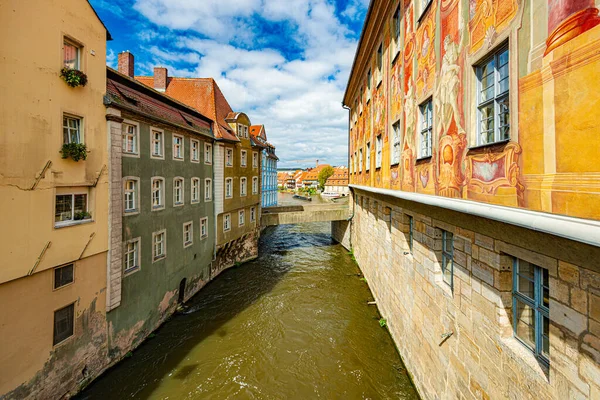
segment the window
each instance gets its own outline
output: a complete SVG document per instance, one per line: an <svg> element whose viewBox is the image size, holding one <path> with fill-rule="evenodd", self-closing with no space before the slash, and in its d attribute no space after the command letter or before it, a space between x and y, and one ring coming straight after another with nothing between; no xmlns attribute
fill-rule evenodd
<svg viewBox="0 0 600 400"><path fill-rule="evenodd" d="M88 220L91 220L91 216L88 210L88 198L87 194L57 194L55 201L55 227L64 226Z"/></svg>
<svg viewBox="0 0 600 400"><path fill-rule="evenodd" d="M158 232L153 233L153 261L157 261L166 257L166 229Z"/></svg>
<svg viewBox="0 0 600 400"><path fill-rule="evenodd" d="M183 247L185 248L191 246L193 243L193 224L192 222L188 222L183 224Z"/></svg>
<svg viewBox="0 0 600 400"><path fill-rule="evenodd" d="M231 228L231 215L229 214L224 214L223 219L223 231L229 231Z"/></svg>
<svg viewBox="0 0 600 400"><path fill-rule="evenodd" d="M123 149L123 153L128 154L138 154L138 134L136 125L128 124L123 124L122 127Z"/></svg>
<svg viewBox="0 0 600 400"><path fill-rule="evenodd" d="M82 137L81 132L82 122L81 118L75 117L73 116L63 115L63 144L82 143Z"/></svg>
<svg viewBox="0 0 600 400"><path fill-rule="evenodd" d="M191 183L192 184L191 189L191 203L198 203L200 200L200 179L198 178L192 178Z"/></svg>
<svg viewBox="0 0 600 400"><path fill-rule="evenodd" d="M367 102L369 102L371 95L372 76L371 69L369 69L367 75Z"/></svg>
<svg viewBox="0 0 600 400"><path fill-rule="evenodd" d="M420 134L420 139L419 158L431 157L432 153L432 102L430 98L429 100L419 106L420 110L421 127Z"/></svg>
<svg viewBox="0 0 600 400"><path fill-rule="evenodd" d="M256 209L255 207L251 207L250 210L250 221L253 222L251 223L256 222Z"/></svg>
<svg viewBox="0 0 600 400"><path fill-rule="evenodd" d="M177 135L173 135L173 159L183 161L184 159L183 155L184 147L184 140L182 136Z"/></svg>
<svg viewBox="0 0 600 400"><path fill-rule="evenodd" d="M74 281L74 264L70 264L65 266L56 268L54 270L54 286L53 284L55 290L67 285Z"/></svg>
<svg viewBox="0 0 600 400"><path fill-rule="evenodd" d="M393 21L393 33L395 48L395 53L400 51L400 41L401 25L401 21L400 6L398 6L394 14Z"/></svg>
<svg viewBox="0 0 600 400"><path fill-rule="evenodd" d="M383 70L382 72L383 62L383 44L381 43L378 49L376 63L377 61L377 84L379 84L382 80Z"/></svg>
<svg viewBox="0 0 600 400"><path fill-rule="evenodd" d="M411 254L413 253L414 237L414 220L412 216L408 216L409 222L409 250Z"/></svg>
<svg viewBox="0 0 600 400"><path fill-rule="evenodd" d="M363 149L360 149L359 152L359 162L358 171L361 172L362 172L363 164Z"/></svg>
<svg viewBox="0 0 600 400"><path fill-rule="evenodd" d="M247 194L247 179L246 177L242 177L240 180L240 196L246 196Z"/></svg>
<svg viewBox="0 0 600 400"><path fill-rule="evenodd" d="M206 143L204 145L205 156L204 159L205 164L212 164L212 144Z"/></svg>
<svg viewBox="0 0 600 400"><path fill-rule="evenodd" d="M232 198L233 196L233 182L232 178L228 178L226 179L225 190L225 197L228 198Z"/></svg>
<svg viewBox="0 0 600 400"><path fill-rule="evenodd" d="M198 140L191 139L190 144L190 154L191 162L196 162L197 164L200 160L200 144Z"/></svg>
<svg viewBox="0 0 600 400"><path fill-rule="evenodd" d="M244 226L245 222L245 210L240 210L239 213L239 227Z"/></svg>
<svg viewBox="0 0 600 400"><path fill-rule="evenodd" d="M442 265L443 281L449 285L453 291L453 236L452 232L442 231Z"/></svg>
<svg viewBox="0 0 600 400"><path fill-rule="evenodd" d="M400 125L400 121L398 121L392 125L392 137L391 160L391 165L396 165L400 163L401 157L401 140Z"/></svg>
<svg viewBox="0 0 600 400"><path fill-rule="evenodd" d="M124 213L133 213L138 211L138 179L124 179Z"/></svg>
<svg viewBox="0 0 600 400"><path fill-rule="evenodd" d="M241 165L242 167L246 167L247 165L247 151L245 150L241 150Z"/></svg>
<svg viewBox="0 0 600 400"><path fill-rule="evenodd" d="M382 136L378 135L376 139L376 169L377 169L381 168L382 162Z"/></svg>
<svg viewBox="0 0 600 400"><path fill-rule="evenodd" d="M537 266L526 261L515 258L513 272L513 316L515 337L534 353L536 357L546 365L549 365L549 283L548 270Z"/></svg>
<svg viewBox="0 0 600 400"><path fill-rule="evenodd" d="M54 312L54 326L53 345L57 345L72 336L73 336L74 330L74 303L67 306Z"/></svg>
<svg viewBox="0 0 600 400"><path fill-rule="evenodd" d="M164 159L164 135L163 131L151 129L151 157L154 158Z"/></svg>
<svg viewBox="0 0 600 400"><path fill-rule="evenodd" d="M179 206L184 204L184 182L183 178L174 178L173 185L173 198L174 204L175 206Z"/></svg>
<svg viewBox="0 0 600 400"><path fill-rule="evenodd" d="M477 144L482 145L510 139L510 118L509 95L509 57L508 48L505 47L495 53L480 65L476 67L478 96L477 97L478 106L477 115L477 131L478 135Z"/></svg>
<svg viewBox="0 0 600 400"><path fill-rule="evenodd" d="M369 141L366 145L366 158L365 171L369 171L370 167L370 143Z"/></svg>
<svg viewBox="0 0 600 400"><path fill-rule="evenodd" d="M259 164L259 161L258 152L253 152L252 157L253 155L253 168L258 168Z"/></svg>
<svg viewBox="0 0 600 400"><path fill-rule="evenodd" d="M204 190L205 194L205 201L209 201L212 200L212 181L210 178L206 178L205 181L205 186Z"/></svg>
<svg viewBox="0 0 600 400"><path fill-rule="evenodd" d="M254 194L258 194L259 189L258 188L258 181L259 183L258 177L253 177L252 180L252 193Z"/></svg>
<svg viewBox="0 0 600 400"><path fill-rule="evenodd" d="M354 157L352 154L350 157L350 168L349 173L352 174L353 174L354 168Z"/></svg>
<svg viewBox="0 0 600 400"><path fill-rule="evenodd" d="M227 148L226 151L226 166L230 166L229 167L233 166L233 149Z"/></svg>
<svg viewBox="0 0 600 400"><path fill-rule="evenodd" d="M200 235L201 239L208 237L208 218L206 217L200 219Z"/></svg>
<svg viewBox="0 0 600 400"><path fill-rule="evenodd" d="M80 58L81 50L80 46L71 41L64 37L63 46L63 64L65 68L80 70Z"/></svg>
<svg viewBox="0 0 600 400"><path fill-rule="evenodd" d="M163 178L152 178L152 210L162 209L165 207L164 194L165 193L164 188L165 187Z"/></svg>
<svg viewBox="0 0 600 400"><path fill-rule="evenodd" d="M139 260L140 260L139 254L141 238L137 238L127 242L125 247L124 264L124 271L126 274L135 270L139 268L140 264Z"/></svg>

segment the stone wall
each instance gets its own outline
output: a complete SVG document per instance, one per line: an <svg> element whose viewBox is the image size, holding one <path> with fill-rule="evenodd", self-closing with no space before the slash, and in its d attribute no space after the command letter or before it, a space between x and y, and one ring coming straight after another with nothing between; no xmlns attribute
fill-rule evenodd
<svg viewBox="0 0 600 400"><path fill-rule="evenodd" d="M260 227L259 227L237 239L233 240L218 248L215 261L212 263L210 279L213 279L223 271L237 264L252 260L258 257L258 242L260 235Z"/></svg>
<svg viewBox="0 0 600 400"><path fill-rule="evenodd" d="M477 217L357 190L358 201L350 203L355 207L351 230L351 238L354 254L375 296L377 303L417 388L424 399L454 398L469 399L529 398L560 399L600 398L600 274L598 270L599 248ZM550 281L550 331L549 368L538 362L533 353L514 337L512 306L513 262L514 256L548 270ZM442 229L454 233L454 291L443 281L441 267ZM413 218L413 249L409 248L409 215ZM452 333L445 341L441 335ZM341 230L339 224L334 231Z"/></svg>
<svg viewBox="0 0 600 400"><path fill-rule="evenodd" d="M346 220L340 221L331 221L331 228L332 238L341 245L348 250L352 248L350 239L351 235L351 228L352 226L350 222Z"/></svg>

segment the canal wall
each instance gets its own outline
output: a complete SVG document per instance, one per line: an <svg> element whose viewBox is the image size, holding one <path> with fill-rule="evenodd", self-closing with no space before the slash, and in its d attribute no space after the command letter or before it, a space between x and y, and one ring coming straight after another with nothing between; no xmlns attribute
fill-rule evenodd
<svg viewBox="0 0 600 400"><path fill-rule="evenodd" d="M216 257L211 266L211 273L210 278L213 279L223 271L238 264L252 260L258 257L258 241L260 237L260 227L257 227L250 232L243 235L237 239L233 240L218 248L216 253Z"/></svg>
<svg viewBox="0 0 600 400"><path fill-rule="evenodd" d="M340 243L350 231L354 255L372 291L390 332L422 398L427 399L451 398L474 399L526 398L567 399L600 398L600 273L597 261L600 257L599 248L487 219L365 191L355 190L354 215L350 227L335 222L332 233ZM514 335L513 265L516 258L544 268L549 276L549 346L544 350L549 358L549 366L543 363ZM442 231L453 233L453 291L444 281L442 271ZM519 322L531 316L531 311L522 311Z"/></svg>

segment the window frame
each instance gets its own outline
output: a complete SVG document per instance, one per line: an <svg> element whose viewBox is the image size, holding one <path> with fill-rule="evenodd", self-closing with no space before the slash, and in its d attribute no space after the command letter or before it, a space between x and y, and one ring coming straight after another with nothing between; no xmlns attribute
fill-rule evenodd
<svg viewBox="0 0 600 400"><path fill-rule="evenodd" d="M365 172L369 172L370 170L370 141L366 143L366 148L365 165Z"/></svg>
<svg viewBox="0 0 600 400"><path fill-rule="evenodd" d="M259 180L257 176L253 176L255 177L252 177L252 194L255 195L259 193Z"/></svg>
<svg viewBox="0 0 600 400"><path fill-rule="evenodd" d="M253 168L258 168L259 166L259 161L258 152L254 151L252 152L253 162Z"/></svg>
<svg viewBox="0 0 600 400"><path fill-rule="evenodd" d="M256 221L256 207L251 207L250 210L250 221L251 223L255 223Z"/></svg>
<svg viewBox="0 0 600 400"><path fill-rule="evenodd" d="M363 169L363 150L361 147L359 150L358 173L362 173Z"/></svg>
<svg viewBox="0 0 600 400"><path fill-rule="evenodd" d="M233 197L233 178L226 178L225 181L225 199L232 199ZM227 192L228 187L230 187L230 193L228 196Z"/></svg>
<svg viewBox="0 0 600 400"><path fill-rule="evenodd" d="M192 179L191 177L191 189L190 194L191 198L190 203L192 204L196 204L200 203L200 197L201 189L200 184L201 180L197 177L193 177ZM194 198L194 189L196 183L197 195L195 200Z"/></svg>
<svg viewBox="0 0 600 400"><path fill-rule="evenodd" d="M247 151L243 149L241 149L240 152L240 166L243 167L247 167Z"/></svg>
<svg viewBox="0 0 600 400"><path fill-rule="evenodd" d="M204 185L204 189L205 193L204 200L205 202L209 202L212 201L212 194L213 190L212 185L212 179L210 178L205 178ZM207 191L207 186L210 189L208 190ZM207 195L208 192L208 197Z"/></svg>
<svg viewBox="0 0 600 400"><path fill-rule="evenodd" d="M511 99L510 82L511 76L510 71L511 61L511 57L508 43L503 43L492 51L474 66L475 70L476 84L476 94L475 98L476 104L476 138L475 142L476 146L486 146L511 140L511 125L510 121L511 115ZM493 93L492 97L484 101L481 100L482 90L482 70L492 60L494 61L493 78ZM489 107L493 104L493 141L484 143L482 139L482 109ZM508 103L508 123L500 127L500 102L505 99ZM506 64L498 67L500 57L505 51L508 59ZM504 78L500 79L500 69L506 65L507 75ZM504 92L500 92L500 82L504 80L507 82L507 88ZM507 132L503 137L501 131L502 127L507 127Z"/></svg>
<svg viewBox="0 0 600 400"><path fill-rule="evenodd" d="M238 226L241 227L245 226L245 210L243 209L238 211Z"/></svg>
<svg viewBox="0 0 600 400"><path fill-rule="evenodd" d="M166 259L167 255L167 229L163 229L152 233L152 257L153 263L158 262L164 259ZM156 252L156 238L160 236L160 235L164 235L164 237L162 243L162 247L163 253L157 257Z"/></svg>
<svg viewBox="0 0 600 400"><path fill-rule="evenodd" d="M182 177L174 177L173 180L173 206L176 207L184 206L185 204L185 179ZM181 183L181 201L179 202L176 201L176 185L177 181Z"/></svg>
<svg viewBox="0 0 600 400"><path fill-rule="evenodd" d="M53 321L53 347L59 346L75 336L75 307L76 301L58 309L54 310ZM61 337L57 339L57 313L69 308L71 308L70 323L70 332L67 336ZM66 320L69 320L68 315Z"/></svg>
<svg viewBox="0 0 600 400"><path fill-rule="evenodd" d="M126 276L141 269L141 237L137 237L126 241L124 244L123 253L123 275ZM137 253L137 264L130 268L127 268L127 263L128 261L127 256L129 253L128 249L128 245L134 243L137 247L136 251Z"/></svg>
<svg viewBox="0 0 600 400"><path fill-rule="evenodd" d="M223 232L227 232L231 231L231 214L229 213L225 213L227 214L223 214Z"/></svg>
<svg viewBox="0 0 600 400"><path fill-rule="evenodd" d="M165 135L164 130L156 128L151 126L150 129L150 158L152 159L165 160ZM154 133L160 133L161 138L160 141L160 154L155 154L154 151L155 146L156 139L155 141Z"/></svg>
<svg viewBox="0 0 600 400"><path fill-rule="evenodd" d="M121 125L122 133L122 147L121 145L122 152L122 156L127 157L132 157L139 158L140 154L140 126L137 122L130 120L124 119ZM130 126L134 128L135 134L133 143L135 148L134 151L125 151L125 136L129 136L129 133L125 133L125 126Z"/></svg>
<svg viewBox="0 0 600 400"><path fill-rule="evenodd" d="M212 165L213 161L212 162L213 154L213 147L211 143L204 142L204 163L207 165Z"/></svg>
<svg viewBox="0 0 600 400"><path fill-rule="evenodd" d="M137 215L140 211L140 178L132 176L127 176L122 178L123 186L123 215L126 216ZM135 184L133 195L134 199L134 209L127 209L127 192L128 194L127 183L127 182L131 181Z"/></svg>
<svg viewBox="0 0 600 400"><path fill-rule="evenodd" d="M175 161L184 161L185 159L185 137L182 135L173 133L172 136L172 159ZM176 156L175 147L176 149L176 144L175 142L176 138L181 139L180 156L178 157Z"/></svg>
<svg viewBox="0 0 600 400"><path fill-rule="evenodd" d="M442 271L442 281L449 286L452 293L454 289L453 283L454 285L454 233L444 230L440 230L442 231L442 263L441 267ZM446 281L446 277L447 261L450 261L450 282ZM449 250L447 246L448 242L448 235L450 235L450 241L451 245Z"/></svg>
<svg viewBox="0 0 600 400"><path fill-rule="evenodd" d="M380 86L383 80L383 61L384 55L383 42L381 42L377 50L376 57L376 64L377 72L376 83L376 87Z"/></svg>
<svg viewBox="0 0 600 400"><path fill-rule="evenodd" d="M182 240L183 244L183 248L187 248L193 245L194 240L193 236L193 221L189 221L182 224L183 232ZM189 241L186 241L186 228L189 227Z"/></svg>
<svg viewBox="0 0 600 400"><path fill-rule="evenodd" d="M62 117L63 115L63 144L77 143L78 144L84 144L84 118L70 113L63 112ZM65 119L69 120L73 120L78 122L77 132L78 142L71 142L71 126L65 126ZM65 142L65 129L69 130L68 131L68 142Z"/></svg>
<svg viewBox="0 0 600 400"><path fill-rule="evenodd" d="M399 3L393 15L392 24L392 38L394 45L394 53L391 60L392 65L397 58L397 57L400 52L401 37L402 27L402 21L401 8Z"/></svg>
<svg viewBox="0 0 600 400"><path fill-rule="evenodd" d="M63 43L62 62L62 66L68 68L79 71L83 71L82 65L83 45L79 42L67 36L63 36ZM76 65L72 68L66 64L65 55L65 46L66 44L70 45L76 48L77 52L77 55L75 63Z"/></svg>
<svg viewBox="0 0 600 400"><path fill-rule="evenodd" d="M408 215L409 221L409 250L410 254L413 254L414 244L414 217L410 215Z"/></svg>
<svg viewBox="0 0 600 400"><path fill-rule="evenodd" d="M88 223L93 222L94 220L91 214L90 205L90 194L87 188L83 190L74 190L67 192L56 192L54 196L54 228L60 228ZM57 196L71 196L71 219L67 220L60 221L56 221ZM85 212L89 213L91 217L78 220L75 220L75 196L80 196L82 195L86 196L85 208Z"/></svg>
<svg viewBox="0 0 600 400"><path fill-rule="evenodd" d="M64 265L63 265L53 268L52 281L53 292L69 286L73 284L75 280L75 263L69 263ZM56 274L58 270L61 270L70 266L72 268L71 279L70 281L59 286L57 286Z"/></svg>
<svg viewBox="0 0 600 400"><path fill-rule="evenodd" d="M190 161L193 163L200 163L200 141L196 139L190 139ZM194 157L194 145L196 145L196 157Z"/></svg>
<svg viewBox="0 0 600 400"><path fill-rule="evenodd" d="M392 166L399 165L401 161L402 151L402 144L400 124L400 120L398 120L392 124L392 141L390 151L390 165ZM398 150L396 155L396 149Z"/></svg>
<svg viewBox="0 0 600 400"><path fill-rule="evenodd" d="M515 339L532 352L535 358L548 368L550 364L549 358L544 355L543 347L544 335L548 342L548 357L550 349L550 339L549 330L547 337L543 331L543 320L545 317L550 325L549 308L550 307L549 296L550 288L548 279L548 286L544 285L543 279L544 269L548 276L548 270L528 261L529 265L534 268L534 277L533 281L528 277L520 274L520 261L528 262L513 256L513 281L512 296L513 318L513 335ZM518 322L518 310L517 303L519 302L530 307L534 314L534 332L535 342L533 347L524 340L519 337L517 332ZM519 291L519 278L523 278L532 283L534 290L534 299ZM548 306L544 306L544 289L548 289Z"/></svg>
<svg viewBox="0 0 600 400"><path fill-rule="evenodd" d="M376 136L376 164L375 166L376 170L380 169L382 166L382 157L383 139L381 134Z"/></svg>
<svg viewBox="0 0 600 400"><path fill-rule="evenodd" d="M200 218L200 230L199 232L200 236L200 240L204 240L204 239L208 238L208 217L204 217ZM205 234L202 233L202 232L204 228Z"/></svg>
<svg viewBox="0 0 600 400"><path fill-rule="evenodd" d="M232 148L226 147L225 150L225 166L227 167L231 167L232 169L234 161L233 150ZM230 158L229 162L228 159L228 158Z"/></svg>
<svg viewBox="0 0 600 400"><path fill-rule="evenodd" d="M240 180L240 197L246 197L247 195L247 177L241 177Z"/></svg>
<svg viewBox="0 0 600 400"><path fill-rule="evenodd" d="M430 97L419 105L419 137L418 160L430 158L432 157L433 138L433 102L431 97ZM427 134L427 142L424 150L424 134ZM425 149L426 154L423 153Z"/></svg>
<svg viewBox="0 0 600 400"><path fill-rule="evenodd" d="M157 176L151 177L151 199L150 203L151 207L151 211L157 211L164 210L166 206L166 195L165 197L166 189L166 182L165 178ZM154 184L155 180L161 182L159 196L160 202L161 204L157 206L154 205L154 195L155 191Z"/></svg>

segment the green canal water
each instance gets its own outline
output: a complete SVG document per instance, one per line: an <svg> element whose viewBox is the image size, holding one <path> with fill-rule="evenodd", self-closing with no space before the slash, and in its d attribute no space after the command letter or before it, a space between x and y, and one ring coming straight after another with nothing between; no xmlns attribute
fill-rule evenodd
<svg viewBox="0 0 600 400"><path fill-rule="evenodd" d="M345 250L330 239L330 223L271 227L263 232L260 244L260 258L224 272L187 303L184 312L174 316L128 358L110 370L79 395L79 399L414 399L418 398L391 339L386 330L380 327L376 307L366 305L372 298L370 291L357 275L360 271Z"/></svg>

